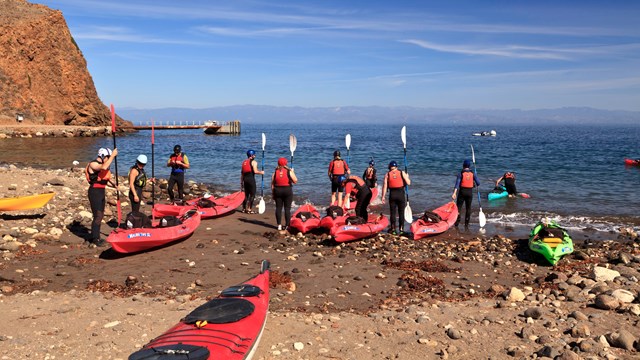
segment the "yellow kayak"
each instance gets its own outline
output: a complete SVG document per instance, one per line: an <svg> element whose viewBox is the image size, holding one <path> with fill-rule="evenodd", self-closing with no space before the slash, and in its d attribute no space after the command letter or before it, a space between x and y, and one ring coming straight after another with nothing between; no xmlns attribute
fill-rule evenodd
<svg viewBox="0 0 640 360"><path fill-rule="evenodd" d="M10 198L0 198L0 211L28 210L42 207L48 203L53 197L56 194L52 192L48 193L26 196Z"/></svg>

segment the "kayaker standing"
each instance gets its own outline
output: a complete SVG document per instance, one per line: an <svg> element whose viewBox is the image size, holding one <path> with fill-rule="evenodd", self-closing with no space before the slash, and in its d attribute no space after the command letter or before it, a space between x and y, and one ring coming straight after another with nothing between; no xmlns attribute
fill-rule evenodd
<svg viewBox="0 0 640 360"><path fill-rule="evenodd" d="M459 210L458 216L454 226L459 226L462 209L461 205L465 203L465 228L468 228L471 215L471 206L473 198L473 190L474 186L479 186L479 182L474 172L470 169L471 163L470 159L465 159L463 163L463 168L457 176L452 196L452 200L456 200L456 204Z"/></svg>
<svg viewBox="0 0 640 360"><path fill-rule="evenodd" d="M256 214L252 209L256 191L255 174L264 174L264 171L258 170L257 163L255 159L257 153L253 150L248 150L246 154L247 158L242 162L241 171L241 187L244 191L245 195L242 205L242 212L252 214Z"/></svg>
<svg viewBox="0 0 640 360"><path fill-rule="evenodd" d="M371 190L362 178L355 176L342 176L340 179L341 185L344 189L345 196L345 200L351 196L355 197L356 202L355 211L356 216L363 218L365 222L368 221L368 215L367 208L371 202L372 194Z"/></svg>
<svg viewBox="0 0 640 360"><path fill-rule="evenodd" d="M372 158L369 162L369 166L364 172L362 177L369 188L373 188L377 187L377 171L375 167L375 162Z"/></svg>
<svg viewBox="0 0 640 360"><path fill-rule="evenodd" d="M509 197L514 197L517 195L517 191L515 183L516 179L516 176L514 172L505 172L503 176L499 178L496 182L496 187L498 187L499 186L501 181L504 181L505 185L504 185L508 194Z"/></svg>
<svg viewBox="0 0 640 360"><path fill-rule="evenodd" d="M168 184L167 193L168 191L169 199L173 204L174 200L174 194L173 189L174 185L177 185L178 194L178 199L182 200L184 196L184 177L186 169L191 168L186 154L183 153L180 145L174 145L174 153L170 155L167 166L172 168Z"/></svg>
<svg viewBox="0 0 640 360"><path fill-rule="evenodd" d="M346 175L350 174L350 170L348 164L339 156L341 155L339 150L335 150L333 154L333 160L330 162L328 170L328 175L331 182L331 189L332 193L331 198L331 205L335 204L337 199L337 206L342 207L342 196L343 188L339 178Z"/></svg>
<svg viewBox="0 0 640 360"><path fill-rule="evenodd" d="M404 233L404 221L405 223L404 211L407 204L406 202L405 185L410 185L411 183L409 176L407 173L398 169L398 165L396 161L391 161L388 166L389 171L385 175L383 183L382 196L382 204L384 204L387 191L389 189L390 224L389 234L390 233L395 235ZM399 222L398 227L396 227L396 217L399 217Z"/></svg>
<svg viewBox="0 0 640 360"><path fill-rule="evenodd" d="M142 154L137 157L136 162L129 170L129 199L131 203L132 212L139 212L141 204L143 190L146 185L147 181L152 181L155 179L148 179L146 174L144 168L148 160L146 155Z"/></svg>
<svg viewBox="0 0 640 360"><path fill-rule="evenodd" d="M291 207L293 200L293 195L292 186L298 181L294 171L292 168L287 167L287 158L282 157L278 159L278 166L276 167L271 179L271 184L272 196L276 203L276 219L278 230L286 230L289 226L291 215ZM283 207L285 216L284 227L282 224L282 213Z"/></svg>
<svg viewBox="0 0 640 360"><path fill-rule="evenodd" d="M117 148L112 151L107 148L100 148L96 159L92 160L85 168L85 176L90 185L88 191L88 197L93 217L91 228L91 237L90 244L101 247L106 245L106 241L100 237L100 232L101 224L103 219L106 202L106 193L105 189L108 184L115 188L116 185L111 178L112 175L109 168L113 160L118 154Z"/></svg>

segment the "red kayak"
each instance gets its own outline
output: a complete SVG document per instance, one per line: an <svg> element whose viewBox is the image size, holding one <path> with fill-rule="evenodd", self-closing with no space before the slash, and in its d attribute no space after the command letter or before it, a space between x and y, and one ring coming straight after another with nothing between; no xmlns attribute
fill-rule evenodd
<svg viewBox="0 0 640 360"><path fill-rule="evenodd" d="M299 231L305 233L314 229L318 227L320 223L320 215L316 208L311 204L304 204L297 209L292 215L290 222L290 227Z"/></svg>
<svg viewBox="0 0 640 360"><path fill-rule="evenodd" d="M640 166L640 159L628 159L628 158L623 161L625 161L625 165L634 166Z"/></svg>
<svg viewBox="0 0 640 360"><path fill-rule="evenodd" d="M319 227L323 228L330 231L333 227L345 224L347 217L354 215L343 208L339 208L336 206L337 210L343 209L341 211L335 212L330 215L325 216L320 219ZM329 211L329 208L326 209Z"/></svg>
<svg viewBox="0 0 640 360"><path fill-rule="evenodd" d="M370 203L373 203L376 198L378 197L379 193L379 191L377 187L373 188L371 188L372 196ZM351 201L350 200L348 209L355 209L356 205L357 205L357 201ZM346 206L345 207L346 209Z"/></svg>
<svg viewBox="0 0 640 360"><path fill-rule="evenodd" d="M218 217L232 212L241 205L244 200L245 194L241 190L224 197L218 198L210 197L208 200L214 201L211 203L203 204L202 198L196 198L185 202L185 205L156 204L153 208L153 216L158 217L169 215L177 216L184 208L190 208L197 207L202 219L206 219ZM202 207L198 205L203 205L208 207Z"/></svg>
<svg viewBox="0 0 640 360"><path fill-rule="evenodd" d="M263 260L259 274L239 285L230 287L222 291L220 295L195 309L174 326L163 334L152 340L140 350L130 355L128 360L202 360L211 359L222 360L241 359L248 360L252 358L258 345L266 323L269 301L269 261Z"/></svg>
<svg viewBox="0 0 640 360"><path fill-rule="evenodd" d="M336 242L344 242L367 238L377 234L389 226L389 221L387 217L382 214L378 215L370 214L367 223L359 225L350 225L346 224L335 226L331 229L331 235Z"/></svg>
<svg viewBox="0 0 640 360"><path fill-rule="evenodd" d="M454 202L450 202L432 211L431 214L426 214L412 223L411 226L411 230L414 240L418 240L428 236L436 235L445 232L454 225L458 215L458 208ZM433 218L432 214L436 214L438 217Z"/></svg>
<svg viewBox="0 0 640 360"><path fill-rule="evenodd" d="M161 246L189 237L196 229L199 225L201 220L200 214L194 209L189 209L185 208L179 215L179 220L180 224L167 227L162 227L159 220L155 222L151 228L114 229L106 239L114 250L120 253L132 253L142 251Z"/></svg>

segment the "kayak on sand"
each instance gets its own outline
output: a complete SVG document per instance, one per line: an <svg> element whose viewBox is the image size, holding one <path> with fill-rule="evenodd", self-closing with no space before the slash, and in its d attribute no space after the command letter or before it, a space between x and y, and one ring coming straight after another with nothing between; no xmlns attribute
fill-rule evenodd
<svg viewBox="0 0 640 360"><path fill-rule="evenodd" d="M52 192L42 194L0 199L0 211L30 210L42 207L48 203L53 197L56 194Z"/></svg>
<svg viewBox="0 0 640 360"><path fill-rule="evenodd" d="M564 256L573 252L574 250L573 242L566 230L561 227L554 221L550 221L546 222L540 221L533 228L530 234L528 245L529 245L530 250L542 254L553 266Z"/></svg>
<svg viewBox="0 0 640 360"><path fill-rule="evenodd" d="M202 219L206 219L213 218L228 214L234 211L242 204L245 196L244 192L241 191L225 196L226 197L216 198L211 197L208 199L214 203L207 202L207 205L203 204L202 198L197 198L186 201L184 205L155 204L153 208L153 213L154 217L160 217L168 215L178 216L178 215L183 209L197 207ZM208 207L202 207L199 205L203 205Z"/></svg>
<svg viewBox="0 0 640 360"><path fill-rule="evenodd" d="M314 229L318 227L320 223L320 215L314 205L310 204L304 204L297 209L292 215L290 222L290 229L292 228L297 230L300 232L305 233Z"/></svg>
<svg viewBox="0 0 640 360"><path fill-rule="evenodd" d="M439 234L445 232L454 225L458 215L458 209L454 201L452 201L429 212L425 212L423 216L415 221L411 225L411 230L414 240L418 240L425 237Z"/></svg>
<svg viewBox="0 0 640 360"><path fill-rule="evenodd" d="M120 253L134 253L162 246L189 237L196 229L199 225L201 220L200 213L195 209L184 208L178 219L181 224L165 227L161 227L162 219L159 219L149 228L114 229L106 239L114 250Z"/></svg>
<svg viewBox="0 0 640 360"><path fill-rule="evenodd" d="M222 291L220 295L197 308L187 315L177 324L158 337L152 340L140 350L130 355L128 360L172 360L241 359L248 360L252 358L257 348L266 323L269 304L269 261L263 260L261 266L260 273L239 285L230 287Z"/></svg>
<svg viewBox="0 0 640 360"><path fill-rule="evenodd" d="M342 225L334 226L330 232L333 238L337 242L346 242L370 237L376 235L389 226L389 219L382 214L378 215L370 214L366 223L362 224L351 224L345 223Z"/></svg>

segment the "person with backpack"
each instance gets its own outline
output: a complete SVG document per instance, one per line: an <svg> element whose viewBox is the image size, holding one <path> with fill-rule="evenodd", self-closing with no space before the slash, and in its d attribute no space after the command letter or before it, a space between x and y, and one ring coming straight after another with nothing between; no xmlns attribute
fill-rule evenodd
<svg viewBox="0 0 640 360"><path fill-rule="evenodd" d="M385 204L385 197L388 188L389 192L390 222L390 228L389 233L396 235L404 234L404 224L405 222L404 211L407 204L406 199L405 186L411 185L411 181L407 173L398 169L398 163L395 161L391 161L388 166L389 171L385 175L383 183L382 196L382 204ZM396 217L398 217L399 222L398 227L396 227Z"/></svg>
<svg viewBox="0 0 640 360"><path fill-rule="evenodd" d="M516 179L516 176L514 172L505 172L503 176L499 178L496 182L496 187L500 186L500 182L504 181L505 187L509 197L514 197L518 194L517 191L515 183Z"/></svg>
<svg viewBox="0 0 640 360"><path fill-rule="evenodd" d="M290 223L291 215L291 207L293 200L293 194L292 187L298 180L293 169L288 167L287 166L287 159L283 157L278 159L278 165L275 169L271 179L271 184L272 196L276 203L276 218L278 231L287 230ZM283 208L285 217L284 222L284 228L282 224L282 214Z"/></svg>
<svg viewBox="0 0 640 360"><path fill-rule="evenodd" d="M330 162L328 170L328 175L331 182L331 189L332 193L331 198L331 205L335 204L337 199L337 206L342 207L342 194L343 190L344 190L340 181L340 176L346 176L350 174L350 170L348 164L340 156L341 154L339 150L335 150L333 154L333 160Z"/></svg>
<svg viewBox="0 0 640 360"><path fill-rule="evenodd" d="M245 193L245 197L242 204L243 213L253 214L257 213L252 210L256 189L255 174L264 174L264 171L258 170L257 162L255 159L257 153L253 150L247 150L247 158L242 162L241 171L241 189L243 189Z"/></svg>
<svg viewBox="0 0 640 360"><path fill-rule="evenodd" d="M364 172L362 177L369 188L373 188L377 187L377 171L375 167L375 162L372 158L369 162L369 166Z"/></svg>
<svg viewBox="0 0 640 360"><path fill-rule="evenodd" d="M479 182L477 177L474 172L470 168L472 162L468 159L463 160L463 168L457 176L452 196L452 200L456 200L456 204L459 210L458 216L455 224L456 228L459 224L462 210L461 206L464 202L465 205L465 228L468 228L471 215L471 206L473 198L473 190L474 186L479 186Z"/></svg>
<svg viewBox="0 0 640 360"><path fill-rule="evenodd" d="M100 148L96 159L92 160L85 168L85 176L89 184L88 195L93 218L91 226L91 238L89 241L92 245L101 247L106 245L106 241L100 237L100 232L101 224L103 219L106 202L106 186L109 185L116 188L115 182L111 179L112 175L109 169L112 162L119 152L115 147L113 151L107 148Z"/></svg>
<svg viewBox="0 0 640 360"><path fill-rule="evenodd" d="M185 153L183 153L180 145L174 145L174 154L171 154L167 163L167 167L171 167L171 173L169 178L167 191L169 196L169 199L173 204L174 200L174 194L173 189L175 185L177 185L178 195L178 199L182 200L184 196L184 179L185 171L190 168L189 161Z"/></svg>
<svg viewBox="0 0 640 360"><path fill-rule="evenodd" d="M368 221L368 214L367 209L371 201L372 195L372 191L362 178L355 176L346 177L345 175L340 178L342 188L344 188L345 198L352 196L354 197L356 201L355 212L356 216L361 217L365 223Z"/></svg>
<svg viewBox="0 0 640 360"><path fill-rule="evenodd" d="M143 190L146 185L147 181L153 182L155 179L148 179L144 170L144 168L148 160L146 155L141 154L137 157L136 162L130 169L128 177L129 179L129 198L133 212L139 212L141 204Z"/></svg>

